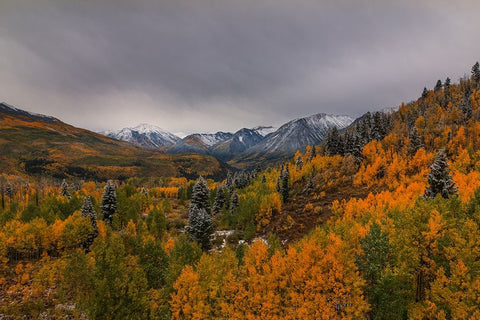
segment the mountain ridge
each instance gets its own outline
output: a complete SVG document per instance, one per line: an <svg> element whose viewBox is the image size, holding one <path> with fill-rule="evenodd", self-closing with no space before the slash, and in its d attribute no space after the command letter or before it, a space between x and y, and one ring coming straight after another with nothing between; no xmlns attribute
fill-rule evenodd
<svg viewBox="0 0 480 320"><path fill-rule="evenodd" d="M294 119L277 128L270 126L259 126L252 128L242 128L234 133L221 131L214 133L194 133L173 142L161 143L157 144L149 142L149 138L145 132L142 137L131 138L131 134L122 136L118 134L115 137L144 147L163 150L168 153L198 153L211 155L222 161L234 161L231 163L237 163L239 159L249 159L249 162L257 156L266 156L276 158L289 156L297 150L302 150L308 145L317 145L326 138L327 131L332 128L344 129L354 121L352 117L345 115L337 115L322 113Z"/></svg>

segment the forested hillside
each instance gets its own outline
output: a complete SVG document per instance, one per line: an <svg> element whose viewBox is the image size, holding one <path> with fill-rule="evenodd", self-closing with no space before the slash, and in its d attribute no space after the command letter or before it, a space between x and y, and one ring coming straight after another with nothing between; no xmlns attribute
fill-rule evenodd
<svg viewBox="0 0 480 320"><path fill-rule="evenodd" d="M194 181L183 178L133 178L105 183L49 180L33 181L13 175L3 175L1 180L0 235L0 317L10 318L147 319L480 319L480 70L477 62L471 70L471 76L452 84L450 79L438 80L433 90L424 89L419 100L401 105L397 112L367 114L341 133L332 128L323 144L309 147L281 165L259 170L231 174L222 182L200 178Z"/></svg>

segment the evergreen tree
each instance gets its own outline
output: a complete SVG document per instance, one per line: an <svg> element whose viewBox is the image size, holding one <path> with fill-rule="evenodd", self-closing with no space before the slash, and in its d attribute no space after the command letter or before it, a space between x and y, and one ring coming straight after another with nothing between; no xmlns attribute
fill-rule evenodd
<svg viewBox="0 0 480 320"><path fill-rule="evenodd" d="M85 197L84 200L81 210L81 216L84 217L89 217L90 219L93 230L92 234L82 243L82 247L87 254L90 250L90 247L93 243L94 239L98 236L98 228L96 218L96 214L91 201L90 197Z"/></svg>
<svg viewBox="0 0 480 320"><path fill-rule="evenodd" d="M198 242L204 251L210 249L211 245L210 237L213 232L213 227L212 220L210 215L205 208L199 208L195 203L191 203L189 207L188 225L186 226L186 230L191 234L192 239Z"/></svg>
<svg viewBox="0 0 480 320"><path fill-rule="evenodd" d="M233 193L234 189L234 180L231 172L229 171L228 170L225 186L226 184L227 189L229 193L229 194Z"/></svg>
<svg viewBox="0 0 480 320"><path fill-rule="evenodd" d="M117 209L117 198L115 189L115 185L111 182L107 181L102 197L102 202L101 207L103 216L103 220L107 223L111 225L113 221L113 216Z"/></svg>
<svg viewBox="0 0 480 320"><path fill-rule="evenodd" d="M216 197L214 202L212 211L214 215L219 214L222 209L226 201L226 195L225 193L226 191L224 186L220 186L219 188L218 186Z"/></svg>
<svg viewBox="0 0 480 320"><path fill-rule="evenodd" d="M288 201L289 193L290 189L289 182L289 168L288 164L287 164L281 176L281 182L280 191L284 203Z"/></svg>
<svg viewBox="0 0 480 320"><path fill-rule="evenodd" d="M281 172L277 179L276 188L277 192L281 193L282 179L283 173Z"/></svg>
<svg viewBox="0 0 480 320"><path fill-rule="evenodd" d="M209 199L209 195L210 193L206 182L204 178L200 177L193 188L192 195L189 207L188 225L186 229L190 234L192 238L200 244L203 250L208 250L210 247L210 236L213 232L213 226L210 212Z"/></svg>
<svg viewBox="0 0 480 320"><path fill-rule="evenodd" d="M300 171L302 169L303 165L303 161L300 155L299 155L296 160L296 169Z"/></svg>
<svg viewBox="0 0 480 320"><path fill-rule="evenodd" d="M266 177L264 173L262 176L261 182L263 183L266 183Z"/></svg>
<svg viewBox="0 0 480 320"><path fill-rule="evenodd" d="M424 87L421 97L423 99L427 98L428 94L428 89L425 87Z"/></svg>
<svg viewBox="0 0 480 320"><path fill-rule="evenodd" d="M234 191L231 198L230 209L231 214L233 214L236 207L237 208L239 205L239 199L238 194Z"/></svg>
<svg viewBox="0 0 480 320"><path fill-rule="evenodd" d="M415 127L414 127L410 135L410 143L408 151L411 156L415 155L415 154L420 148L424 147L422 138L418 133L418 132Z"/></svg>
<svg viewBox="0 0 480 320"><path fill-rule="evenodd" d="M68 185L65 180L66 179L64 179L61 184L61 194L59 195L67 197L69 200L71 197L71 195L69 191L68 190Z"/></svg>
<svg viewBox="0 0 480 320"><path fill-rule="evenodd" d="M434 92L437 92L441 90L443 86L442 83L442 82L439 78L439 81L438 79L434 88Z"/></svg>
<svg viewBox="0 0 480 320"><path fill-rule="evenodd" d="M472 72L472 78L476 83L480 82L480 67L479 62L476 62L472 67L471 74Z"/></svg>
<svg viewBox="0 0 480 320"><path fill-rule="evenodd" d="M326 144L326 148L327 154L331 156L334 155L338 154L342 155L343 153L343 147L341 139L337 128L335 127L334 127L330 129L329 130L327 134Z"/></svg>
<svg viewBox="0 0 480 320"><path fill-rule="evenodd" d="M312 145L311 150L309 157L309 161L312 161L316 156L316 149L314 145L313 147Z"/></svg>
<svg viewBox="0 0 480 320"><path fill-rule="evenodd" d="M205 210L209 215L210 213L210 206L209 201L210 197L210 193L206 180L202 177L200 175L200 177L197 181L193 187L191 200L190 204L195 206L199 209L205 209Z"/></svg>
<svg viewBox="0 0 480 320"><path fill-rule="evenodd" d="M451 80L448 76L445 80L444 87L445 89L449 89L451 85Z"/></svg>
<svg viewBox="0 0 480 320"><path fill-rule="evenodd" d="M13 198L13 189L11 184L9 183L8 182L5 189L5 193L10 199L11 201Z"/></svg>
<svg viewBox="0 0 480 320"><path fill-rule="evenodd" d="M426 198L435 198L437 194L441 194L442 198L449 198L449 196L456 194L458 188L454 187L454 183L450 174L448 168L447 158L443 149L436 154L435 159L433 163L430 167L431 171L428 175L428 186L425 191L424 196Z"/></svg>

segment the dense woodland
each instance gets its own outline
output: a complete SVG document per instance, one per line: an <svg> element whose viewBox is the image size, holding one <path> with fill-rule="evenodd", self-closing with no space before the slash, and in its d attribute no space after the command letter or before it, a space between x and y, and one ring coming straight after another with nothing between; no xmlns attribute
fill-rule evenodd
<svg viewBox="0 0 480 320"><path fill-rule="evenodd" d="M451 84L450 79L437 81L433 90L424 89L419 100L400 106L396 112L367 114L342 133L332 129L323 145L309 147L281 165L245 172L230 173L224 181L167 177L157 178L133 177L124 181L99 182L2 175L0 182L0 318L105 319L480 319L480 69L476 62L470 76Z"/></svg>

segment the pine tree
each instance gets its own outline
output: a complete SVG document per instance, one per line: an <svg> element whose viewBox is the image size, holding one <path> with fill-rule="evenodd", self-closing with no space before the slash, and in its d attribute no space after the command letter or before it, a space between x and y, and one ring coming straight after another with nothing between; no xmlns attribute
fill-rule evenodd
<svg viewBox="0 0 480 320"><path fill-rule="evenodd" d="M87 254L90 250L89 247L91 246L94 240L98 235L98 228L96 218L96 214L91 201L90 197L85 197L84 200L83 205L81 209L81 216L84 217L89 217L90 219L93 230L92 234L82 243L82 247L85 251Z"/></svg>
<svg viewBox="0 0 480 320"><path fill-rule="evenodd" d="M314 145L313 147L312 145L311 150L309 157L309 161L311 162L316 156L316 149Z"/></svg>
<svg viewBox="0 0 480 320"><path fill-rule="evenodd" d="M421 97L423 99L427 98L428 94L428 89L425 87L424 87Z"/></svg>
<svg viewBox="0 0 480 320"><path fill-rule="evenodd" d="M422 138L418 133L418 132L415 127L414 127L410 135L410 143L408 151L411 156L415 155L415 154L420 148L424 147Z"/></svg>
<svg viewBox="0 0 480 320"><path fill-rule="evenodd" d="M266 177L264 173L262 176L261 182L263 183L266 183Z"/></svg>
<svg viewBox="0 0 480 320"><path fill-rule="evenodd" d="M431 171L428 175L428 186L425 190L424 197L427 198L435 198L438 193L444 198L448 198L452 195L456 194L458 188L454 186L454 183L450 174L448 168L447 158L443 149L436 154L435 159L433 163L430 167Z"/></svg>
<svg viewBox="0 0 480 320"><path fill-rule="evenodd" d="M343 153L343 147L341 139L337 128L335 127L334 127L330 129L329 130L327 134L326 145L326 150L328 155L330 156L338 154L342 155Z"/></svg>
<svg viewBox="0 0 480 320"><path fill-rule="evenodd" d="M5 190L5 194L10 198L11 201L13 198L13 189L11 184L9 182L6 186Z"/></svg>
<svg viewBox="0 0 480 320"><path fill-rule="evenodd" d="M479 62L476 62L472 67L471 74L472 72L472 78L476 83L480 82L480 67Z"/></svg>
<svg viewBox="0 0 480 320"><path fill-rule="evenodd" d="M197 181L193 187L191 200L189 204L194 205L199 209L205 209L205 210L209 215L210 213L210 203L209 205L210 192L206 182L204 178L200 176L200 177Z"/></svg>
<svg viewBox="0 0 480 320"><path fill-rule="evenodd" d="M239 205L239 199L238 194L234 191L231 198L230 209L231 214L233 214L236 207L237 208Z"/></svg>
<svg viewBox="0 0 480 320"><path fill-rule="evenodd" d="M283 173L280 173L280 174L277 179L276 188L277 192L281 193L279 192L281 192L282 178Z"/></svg>
<svg viewBox="0 0 480 320"><path fill-rule="evenodd" d="M300 171L302 169L303 165L303 161L300 155L299 154L296 160L296 169Z"/></svg>
<svg viewBox="0 0 480 320"><path fill-rule="evenodd" d="M439 78L439 81L438 79L434 88L434 92L437 92L441 90L443 86L442 83L442 82Z"/></svg>
<svg viewBox="0 0 480 320"><path fill-rule="evenodd" d="M117 208L117 198L115 190L115 186L112 182L108 181L107 181L102 197L102 202L101 207L104 221L109 224L112 225L114 213L116 212Z"/></svg>
<svg viewBox="0 0 480 320"><path fill-rule="evenodd" d="M210 249L211 245L210 237L213 232L213 226L210 214L206 210L205 208L199 208L195 203L191 203L189 207L189 211L188 224L186 227L186 229L190 234L193 240L197 241L201 246L204 251Z"/></svg>
<svg viewBox="0 0 480 320"><path fill-rule="evenodd" d="M445 80L444 87L445 89L449 89L451 84L451 80L448 76Z"/></svg>
<svg viewBox="0 0 480 320"><path fill-rule="evenodd" d="M226 191L224 186L220 186L219 188L218 186L216 197L214 202L213 205L212 213L215 215L219 213L222 209L226 201L226 195L225 193Z"/></svg>
<svg viewBox="0 0 480 320"><path fill-rule="evenodd" d="M69 191L68 190L68 185L65 180L66 179L64 179L61 184L61 193L60 195L68 198L69 200L71 197L71 195Z"/></svg>
<svg viewBox="0 0 480 320"><path fill-rule="evenodd" d="M288 201L289 193L290 189L289 182L290 175L289 174L289 168L288 164L287 164L281 176L281 182L280 191L284 203Z"/></svg>
<svg viewBox="0 0 480 320"><path fill-rule="evenodd" d="M186 228L194 240L200 244L203 250L208 250L210 247L210 236L213 232L213 226L211 218L209 202L209 195L210 193L206 182L204 178L200 177L193 188L192 195L189 207L189 216L188 218L189 222Z"/></svg>

